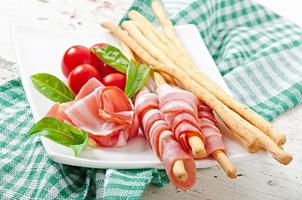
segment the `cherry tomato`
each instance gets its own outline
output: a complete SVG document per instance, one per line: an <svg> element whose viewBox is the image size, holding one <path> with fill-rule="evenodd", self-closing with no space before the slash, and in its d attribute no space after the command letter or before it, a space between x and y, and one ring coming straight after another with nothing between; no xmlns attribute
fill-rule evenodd
<svg viewBox="0 0 302 200"><path fill-rule="evenodd" d="M102 83L106 86L116 86L120 88L122 90L124 90L126 82L126 76L124 74L118 73L112 73L110 74L109 74L102 79Z"/></svg>
<svg viewBox="0 0 302 200"><path fill-rule="evenodd" d="M68 77L68 84L69 86L75 94L77 94L85 83L90 79L94 77L95 78L99 80L101 80L100 74L99 73L96 69L96 68L89 64L82 64L78 66L71 71Z"/></svg>
<svg viewBox="0 0 302 200"><path fill-rule="evenodd" d="M102 78L108 75L109 74L118 72L118 71L111 67L107 65L100 59L91 51L91 56L92 60L91 64L96 67L99 71L101 75ZM110 44L103 43L99 43L94 45L90 48L92 50L94 48L100 48L108 45Z"/></svg>
<svg viewBox="0 0 302 200"><path fill-rule="evenodd" d="M65 77L67 78L69 74L73 69L79 65L84 64L92 64L92 53L89 48L80 45L76 45L71 47L64 53L64 54L61 65L62 71Z"/></svg>

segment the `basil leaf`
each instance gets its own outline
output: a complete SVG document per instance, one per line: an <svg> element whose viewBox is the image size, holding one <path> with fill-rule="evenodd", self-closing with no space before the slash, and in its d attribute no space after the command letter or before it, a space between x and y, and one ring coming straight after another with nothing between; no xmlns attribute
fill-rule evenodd
<svg viewBox="0 0 302 200"><path fill-rule="evenodd" d="M125 92L128 97L131 98L146 84L150 72L150 68L147 65L143 64L137 64L135 61L131 60L129 61L126 56L124 56L122 52L117 48L113 46L108 45L100 48L93 48L93 52L106 64L109 65L119 71L127 74L126 84L125 88Z"/></svg>
<svg viewBox="0 0 302 200"><path fill-rule="evenodd" d="M94 48L92 49L93 51L99 59L100 59L106 64L110 66L118 71L123 73L126 74L129 61L125 55L117 48L113 46L108 45L100 48Z"/></svg>
<svg viewBox="0 0 302 200"><path fill-rule="evenodd" d="M139 67L137 78L138 80L135 82L137 83L136 88L134 92L135 94L141 90L144 85L146 85L149 77L149 75L151 71L150 67L148 65L144 64L140 64Z"/></svg>
<svg viewBox="0 0 302 200"><path fill-rule="evenodd" d="M31 76L31 79L34 86L38 91L51 100L60 103L62 103L74 100L75 96L71 89L64 84L61 80L54 76L50 74L44 73L38 73Z"/></svg>
<svg viewBox="0 0 302 200"><path fill-rule="evenodd" d="M147 83L150 72L150 69L148 65L144 64L139 64L138 67L136 76L135 80L132 85L131 90L127 93L125 94L130 98L131 98Z"/></svg>
<svg viewBox="0 0 302 200"><path fill-rule="evenodd" d="M51 117L46 117L44 118L43 118L34 125L28 133L30 136L38 134L46 137L51 140L55 142L71 148L73 149L75 156L78 156L81 151L85 148L88 142L88 135L86 131L80 130L73 126L63 122L55 118Z"/></svg>
<svg viewBox="0 0 302 200"><path fill-rule="evenodd" d="M136 62L131 59L128 65L127 71L126 84L125 89L125 93L127 94L129 93L134 82L135 81L138 69L138 66Z"/></svg>

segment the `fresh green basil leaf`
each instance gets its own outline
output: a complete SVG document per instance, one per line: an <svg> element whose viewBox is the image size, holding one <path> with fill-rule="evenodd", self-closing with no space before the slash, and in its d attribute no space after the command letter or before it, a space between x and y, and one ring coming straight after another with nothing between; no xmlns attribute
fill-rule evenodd
<svg viewBox="0 0 302 200"><path fill-rule="evenodd" d="M143 86L147 84L148 80L151 70L151 69L148 65L144 64L140 64L139 67L138 74L137 72L138 76L138 79L135 92L134 92L135 94L141 90Z"/></svg>
<svg viewBox="0 0 302 200"><path fill-rule="evenodd" d="M69 124L63 122L55 118L51 117L47 117L43 118L34 125L28 133L31 137L31 135L36 135L36 134L44 136L49 139L55 142L71 148L73 149L75 156L78 156L81 151L85 148L88 142L88 135L86 131L80 130L73 126Z"/></svg>
<svg viewBox="0 0 302 200"><path fill-rule="evenodd" d="M127 94L129 93L136 78L137 73L138 69L138 64L134 61L131 59L128 65L127 71L126 84L125 89L125 93Z"/></svg>
<svg viewBox="0 0 302 200"><path fill-rule="evenodd" d="M147 65L143 64L137 64L135 61L131 60L129 61L126 56L124 56L122 52L117 48L113 46L108 45L100 48L93 48L93 52L106 64L109 65L119 71L127 74L126 86L125 87L125 92L128 97L131 98L146 84L150 71L149 67Z"/></svg>
<svg viewBox="0 0 302 200"><path fill-rule="evenodd" d="M150 72L150 69L148 65L144 64L139 64L135 80L132 85L131 89L128 94L127 92L126 95L130 98L131 98L147 83Z"/></svg>
<svg viewBox="0 0 302 200"><path fill-rule="evenodd" d="M126 74L129 61L125 55L117 48L113 46L108 45L100 48L94 48L92 49L93 51L99 59L100 59L106 64L110 66L118 71L123 73Z"/></svg>
<svg viewBox="0 0 302 200"><path fill-rule="evenodd" d="M44 73L38 73L33 75L30 77L35 88L45 96L51 100L55 102L62 103L74 100L75 96L71 89L64 84L61 80L54 76L50 74Z"/></svg>

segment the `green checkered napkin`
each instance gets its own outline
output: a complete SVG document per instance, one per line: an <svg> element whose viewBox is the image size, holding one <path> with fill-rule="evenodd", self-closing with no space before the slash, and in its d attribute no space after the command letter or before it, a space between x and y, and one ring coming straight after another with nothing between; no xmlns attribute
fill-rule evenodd
<svg viewBox="0 0 302 200"><path fill-rule="evenodd" d="M302 32L300 28L258 5L246 0L199 0L192 3L173 17L174 24L191 23L197 26L224 79L236 97L267 119L271 120L279 114L291 108L302 101ZM25 134L33 124L32 115L19 79L11 81L0 87L0 177L1 181L0 188L0 199L24 199L28 198L39 199L103 199L139 199L146 185L151 182L161 187L169 181L163 171L153 169L143 170L104 170L73 167L59 164L52 161L48 158L38 137L30 138ZM131 8L140 11L151 20L155 19L150 10L150 1L137 0Z"/></svg>
<svg viewBox="0 0 302 200"><path fill-rule="evenodd" d="M293 107L302 101L302 32L301 28L270 11L263 7L248 0L197 0L181 11L172 18L174 24L192 24L196 25L220 72L230 89L237 99L249 106L265 118L270 121L281 113ZM137 10L147 17L151 21L155 20L150 7L151 0L141 0L135 2L131 9Z"/></svg>

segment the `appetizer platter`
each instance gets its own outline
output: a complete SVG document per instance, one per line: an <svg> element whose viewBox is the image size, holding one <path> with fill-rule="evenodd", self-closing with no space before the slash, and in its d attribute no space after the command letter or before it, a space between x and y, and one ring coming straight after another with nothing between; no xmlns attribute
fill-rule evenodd
<svg viewBox="0 0 302 200"><path fill-rule="evenodd" d="M196 168L203 168L219 164L229 178L236 178L237 172L233 161L257 158L268 153L281 164L289 164L293 157L282 148L286 141L285 136L270 123L231 96L229 91L199 35L198 31L193 25L173 26L159 1L154 1L151 7L162 28L156 27L137 11L129 11L129 20L122 22L120 26L109 22L100 23L108 31L99 33L82 33L77 36L70 32L63 33L38 30L35 35L31 29L16 26L14 39L22 80L36 123L29 132L30 136L39 135L50 158L61 163L78 166L101 168L164 168L170 180L178 189L189 189L194 185L196 178ZM38 35L50 36L46 50L38 60L30 51L24 51L31 40L35 41L34 47L42 49L44 40L37 38ZM90 47L76 44L77 39ZM37 68L47 62L47 68ZM61 47L57 48L57 42L62 42ZM47 55L48 51L55 51L55 53ZM25 36L24 32L32 34Z"/></svg>

